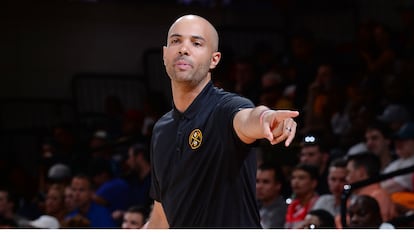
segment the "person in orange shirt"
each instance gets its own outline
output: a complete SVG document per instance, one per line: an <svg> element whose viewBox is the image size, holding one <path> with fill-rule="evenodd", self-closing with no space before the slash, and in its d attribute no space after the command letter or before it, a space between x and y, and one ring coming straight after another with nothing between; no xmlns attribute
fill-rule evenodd
<svg viewBox="0 0 414 233"><path fill-rule="evenodd" d="M347 169L348 173L346 179L349 184L368 179L379 175L380 171L380 163L379 158L375 155L369 152L365 152L357 154L347 157ZM367 195L373 197L378 203L380 207L381 216L384 221L388 221L396 216L395 206L391 199L391 198L387 191L381 187L379 183L375 183L370 185L362 187L358 189L354 190L352 194L357 195Z"/></svg>

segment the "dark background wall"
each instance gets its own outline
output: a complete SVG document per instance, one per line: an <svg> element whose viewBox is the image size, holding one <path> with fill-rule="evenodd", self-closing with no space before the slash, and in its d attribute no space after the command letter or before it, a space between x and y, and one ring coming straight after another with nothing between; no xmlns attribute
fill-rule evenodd
<svg viewBox="0 0 414 233"><path fill-rule="evenodd" d="M409 5L412 1L396 0L263 0L252 1L244 0L233 0L231 5L222 6L178 5L176 1L104 0L45 0L41 1L23 0L1 1L0 12L0 82L0 146L3 150L1 156L12 158L28 167L35 162L39 153L39 141L43 133L59 122L73 122L82 119L84 125L98 117L103 111L103 102L106 95L111 94L115 95L119 94L126 107L142 107L141 97L151 91L159 91L165 94L167 99L169 94L169 82L164 70L160 50L165 41L168 28L177 17L189 13L198 14L207 18L217 27L220 34L221 46L224 50L223 59L233 56L245 56L253 53L257 45L264 42L270 46L276 54L281 53L288 47L287 40L291 33L305 29L310 31L320 47L328 50L337 45L353 41L355 29L359 22L371 19L384 23L398 31L402 26L399 11L399 7ZM88 82L97 79L101 82Z"/></svg>
<svg viewBox="0 0 414 233"><path fill-rule="evenodd" d="M209 18L222 32L222 42L238 46L239 53L249 53L251 48L245 46L245 38L236 36L234 32L248 32L256 30L256 34L273 32L272 46L277 50L283 50L285 34L297 28L309 28L314 34L315 38L328 44L345 42L353 39L356 22L365 18L376 19L397 28L401 27L397 8L405 3L402 1L373 0L349 1L328 1L324 0L312 1L234 1L234 6L220 7L180 6L171 1L89 1L70 0L37 1L22 0L2 3L0 27L2 31L0 41L0 58L1 66L0 75L2 82L0 89L0 98L10 98L21 97L36 98L41 97L71 99L71 81L74 75L84 72L139 74L144 74L143 55L148 49L159 48L164 44L166 32L173 19L186 13L196 13Z"/></svg>

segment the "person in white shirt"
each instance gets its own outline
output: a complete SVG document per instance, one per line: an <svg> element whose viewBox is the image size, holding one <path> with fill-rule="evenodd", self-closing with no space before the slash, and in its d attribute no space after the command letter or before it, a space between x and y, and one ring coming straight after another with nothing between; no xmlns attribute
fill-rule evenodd
<svg viewBox="0 0 414 233"><path fill-rule="evenodd" d="M314 210L319 209L323 209L327 211L334 216L339 215L340 213L341 195L343 191L343 188L346 183L346 178L347 172L346 167L347 161L341 158L337 158L339 159L334 160L330 163L328 177L328 184L331 194L326 194L319 197L312 209Z"/></svg>
<svg viewBox="0 0 414 233"><path fill-rule="evenodd" d="M408 122L400 128L400 129L394 136L395 151L399 158L391 163L384 169L384 173L388 173L404 168L414 165L414 122ZM409 191L413 191L413 173L409 173L409 174L397 176L381 182L381 186L385 189L390 193Z"/></svg>

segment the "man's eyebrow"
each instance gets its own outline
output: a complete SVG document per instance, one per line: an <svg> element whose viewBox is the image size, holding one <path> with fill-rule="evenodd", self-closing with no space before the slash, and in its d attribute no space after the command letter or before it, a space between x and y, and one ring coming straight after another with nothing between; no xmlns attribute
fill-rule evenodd
<svg viewBox="0 0 414 233"><path fill-rule="evenodd" d="M196 35L192 35L191 38L194 39L199 40L206 41L204 37ZM169 38L178 37L182 37L182 35L177 33L173 33L175 34L171 34L169 37Z"/></svg>
<svg viewBox="0 0 414 233"><path fill-rule="evenodd" d="M175 33L173 34L172 34L169 36L170 38L175 37L180 37L183 35Z"/></svg>
<svg viewBox="0 0 414 233"><path fill-rule="evenodd" d="M205 41L205 39L201 36L193 35L192 38L195 39Z"/></svg>

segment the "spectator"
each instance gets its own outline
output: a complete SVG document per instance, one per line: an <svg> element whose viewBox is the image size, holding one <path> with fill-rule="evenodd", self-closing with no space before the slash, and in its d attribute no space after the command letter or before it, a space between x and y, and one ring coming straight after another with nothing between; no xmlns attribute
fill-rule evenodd
<svg viewBox="0 0 414 233"><path fill-rule="evenodd" d="M395 155L393 153L391 149L391 131L386 124L377 121L367 126L365 133L365 138L367 149L371 152L379 157L381 165L381 172L395 159Z"/></svg>
<svg viewBox="0 0 414 233"><path fill-rule="evenodd" d="M89 141L89 148L91 152L91 157L94 158L98 157L106 159L111 159L112 153L112 148L109 144L109 140L110 140L108 133L104 130L99 129L95 131Z"/></svg>
<svg viewBox="0 0 414 233"><path fill-rule="evenodd" d="M370 228L371 229L395 229L392 225L388 223L383 223L382 217L381 215L380 208L377 201L373 198L369 196L365 195L356 195L350 198L350 204L347 210L350 220L349 224L349 228L356 229Z"/></svg>
<svg viewBox="0 0 414 233"><path fill-rule="evenodd" d="M399 158L391 163L384 169L384 173L388 173L407 167L414 165L414 122L410 122L402 126L400 130L394 135L395 145L395 151ZM413 185L413 173L397 176L384 181L380 185L390 193L406 191L414 192Z"/></svg>
<svg viewBox="0 0 414 233"><path fill-rule="evenodd" d="M123 218L122 229L139 229L143 227L147 220L149 215L149 213L147 209L143 207L137 206L132 206L125 212Z"/></svg>
<svg viewBox="0 0 414 233"><path fill-rule="evenodd" d="M128 208L130 196L130 188L128 184L125 180L121 178L115 177L111 168L110 161L98 157L91 160L89 171L91 175L92 181L95 188L96 189L93 197L94 201L108 208L111 213L117 210L121 210L124 211Z"/></svg>
<svg viewBox="0 0 414 233"><path fill-rule="evenodd" d="M315 166L307 164L299 164L292 170L291 185L292 189L294 198L289 205L287 210L285 228L290 229L296 228L302 225L305 218L307 214L312 208L319 196L316 192L316 190L318 179L318 170Z"/></svg>
<svg viewBox="0 0 414 233"><path fill-rule="evenodd" d="M340 83L335 73L332 65L327 63L323 63L318 67L315 79L309 86L308 95L306 99L305 112L305 119L303 131L316 131L331 130L330 123L333 118L334 114L340 111L338 108L339 104L344 99L344 90L339 88Z"/></svg>
<svg viewBox="0 0 414 233"><path fill-rule="evenodd" d="M409 111L403 105L395 104L391 104L387 106L386 107L381 115L377 116L377 119L389 125L390 128L393 133L397 132L401 127L403 125L409 121L411 116L410 115Z"/></svg>
<svg viewBox="0 0 414 233"><path fill-rule="evenodd" d="M84 175L77 175L72 178L71 187L74 193L74 199L77 208L66 216L66 218L70 218L80 214L85 217L90 221L90 228L114 228L116 225L111 216L111 214L108 209L101 205L97 204L93 202L93 195L92 184L89 177Z"/></svg>
<svg viewBox="0 0 414 233"><path fill-rule="evenodd" d="M327 182L328 169L329 161L329 151L327 147L327 144L319 133L309 133L304 136L301 143L300 158L299 157L300 163L312 165L318 167L318 185L316 190L320 195L324 194L329 193L329 188Z"/></svg>
<svg viewBox="0 0 414 233"><path fill-rule="evenodd" d="M0 188L0 217L10 220L11 220L16 223L17 226L20 227L26 226L27 224L28 219L24 217L17 214L16 215L16 210L18 206L17 200L16 198L9 189L4 188Z"/></svg>
<svg viewBox="0 0 414 233"><path fill-rule="evenodd" d="M328 211L321 209L316 209L309 211L309 212L306 216L304 222L302 226L298 227L298 229L335 229L335 223L334 218Z"/></svg>
<svg viewBox="0 0 414 233"><path fill-rule="evenodd" d="M322 209L328 211L332 216L336 216L340 215L341 197L343 190L343 188L346 183L346 177L347 173L346 166L346 162L343 158L339 158L332 161L329 167L328 181L329 189L331 194L325 194L319 197L312 209L314 210L318 209Z"/></svg>
<svg viewBox="0 0 414 233"><path fill-rule="evenodd" d="M65 215L68 213L65 206L65 193L64 186L60 184L55 184L51 186L50 186L47 193L46 197L45 208L45 214L56 218L59 222L63 222Z"/></svg>
<svg viewBox="0 0 414 233"><path fill-rule="evenodd" d="M76 204L74 198L74 193L70 185L69 185L65 187L64 194L64 199L65 207L68 212L68 213L74 211L76 208Z"/></svg>
<svg viewBox="0 0 414 233"><path fill-rule="evenodd" d="M282 183L283 180L282 176L282 172L275 166L265 163L260 166L257 171L256 182L256 196L258 200L259 211L261 222L262 227L266 229L273 228L284 228L285 219L281 217L286 215L287 206L285 200L281 195Z"/></svg>
<svg viewBox="0 0 414 233"><path fill-rule="evenodd" d="M149 196L149 191L151 182L150 161L150 157L147 144L138 143L130 146L128 150L128 158L126 161L126 166L129 170L125 178L130 186L131 192L131 199L129 204L130 206L135 205L143 206L149 208L152 203L152 200Z"/></svg>
<svg viewBox="0 0 414 233"><path fill-rule="evenodd" d="M70 183L72 172L71 174L71 169L66 165L61 163L57 163L53 165L48 169L47 177L51 182L52 183L59 183L63 185L66 185Z"/></svg>
<svg viewBox="0 0 414 233"><path fill-rule="evenodd" d="M379 159L376 155L366 152L348 156L347 161L347 169L348 173L346 179L349 184L375 177L379 175L380 163ZM367 195L372 197L376 199L379 204L382 218L387 221L394 217L396 213L395 211L395 207L387 191L381 187L379 183L375 183L370 185L362 187L354 191L354 195Z"/></svg>

